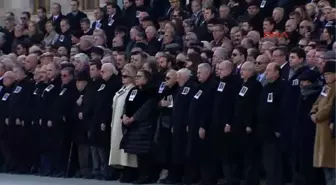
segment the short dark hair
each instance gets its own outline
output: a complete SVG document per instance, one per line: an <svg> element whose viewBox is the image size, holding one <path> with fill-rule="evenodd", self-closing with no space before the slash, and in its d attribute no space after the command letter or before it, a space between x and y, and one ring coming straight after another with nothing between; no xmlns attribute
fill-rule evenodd
<svg viewBox="0 0 336 185"><path fill-rule="evenodd" d="M26 15L29 20L31 17L31 16L30 12L26 11L23 11L22 14Z"/></svg>
<svg viewBox="0 0 336 185"><path fill-rule="evenodd" d="M65 71L70 75L74 77L75 73L75 71L73 67L63 67L65 68L61 69L61 71Z"/></svg>
<svg viewBox="0 0 336 185"><path fill-rule="evenodd" d="M44 13L48 12L47 11L45 7L41 6L37 8L39 9L37 10L40 10Z"/></svg>
<svg viewBox="0 0 336 185"><path fill-rule="evenodd" d="M79 5L79 1L77 0L70 0L77 3L77 5Z"/></svg>
<svg viewBox="0 0 336 185"><path fill-rule="evenodd" d="M246 59L248 54L247 53L247 49L242 46L238 46L233 49L237 49L238 50L240 54L244 55L245 61Z"/></svg>
<svg viewBox="0 0 336 185"><path fill-rule="evenodd" d="M290 53L294 53L295 54L300 58L306 59L304 58L306 58L306 54L304 50L302 48L296 47L292 49Z"/></svg>
<svg viewBox="0 0 336 185"><path fill-rule="evenodd" d="M93 59L92 61L91 59L90 66L95 66L99 71L101 69L102 65L101 61L96 59Z"/></svg>
<svg viewBox="0 0 336 185"><path fill-rule="evenodd" d="M80 21L80 23L85 23L90 25L90 20L87 18L82 18Z"/></svg>
<svg viewBox="0 0 336 185"><path fill-rule="evenodd" d="M138 71L142 73L143 73L145 78L146 78L149 83L152 79L152 75L149 71L143 70Z"/></svg>
<svg viewBox="0 0 336 185"><path fill-rule="evenodd" d="M271 17L267 17L264 19L264 23L266 21L270 22L271 25L275 25L276 23L276 21Z"/></svg>
<svg viewBox="0 0 336 185"><path fill-rule="evenodd" d="M115 3L113 2L109 2L105 5L107 6L105 7L110 6L113 8L117 8L119 6Z"/></svg>
<svg viewBox="0 0 336 185"><path fill-rule="evenodd" d="M281 54L281 55L286 56L287 56L288 52L288 51L287 47L284 46L280 46L276 48L275 47L274 51L279 50Z"/></svg>

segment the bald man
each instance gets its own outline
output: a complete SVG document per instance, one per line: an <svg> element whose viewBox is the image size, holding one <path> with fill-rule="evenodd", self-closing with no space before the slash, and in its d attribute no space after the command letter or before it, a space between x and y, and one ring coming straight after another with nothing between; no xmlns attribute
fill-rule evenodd
<svg viewBox="0 0 336 185"><path fill-rule="evenodd" d="M257 122L256 117L256 110L258 103L259 96L262 90L262 86L260 82L256 79L256 67L254 63L248 61L243 64L240 72L243 83L237 95L235 106L235 114L234 119L235 131L237 136L236 141L236 145L239 152L243 154L239 160L244 162L244 179L246 180L246 184L259 184L258 165L259 164L255 159L259 154L258 148L256 140L256 127ZM236 164L239 162L237 160Z"/></svg>
<svg viewBox="0 0 336 185"><path fill-rule="evenodd" d="M91 150L93 166L93 176L97 178L102 175L104 179L116 180L116 175L111 172L108 165L109 159L109 153L111 128L112 108L113 98L117 91L118 92L122 85L121 78L117 75L117 71L115 67L112 63L104 63L101 68L101 74L103 81L96 93L95 100L93 107L93 115L91 123L92 124L89 131L90 135Z"/></svg>
<svg viewBox="0 0 336 185"><path fill-rule="evenodd" d="M235 168L230 161L233 160L231 151L230 147L232 143L230 143L231 139L229 139L230 135L232 131L231 127L233 123L235 99L241 87L241 81L240 77L234 74L234 65L231 61L225 60L223 62L219 63L218 68L219 81L215 85L214 99L214 103L212 111L212 122L210 131L209 135L212 136L210 141L212 147L212 157L213 159L211 167L209 170L212 174L216 174L223 173L228 184L233 184L237 183L237 179L234 176L234 170ZM219 160L223 171L218 172L218 168L217 164ZM213 179L217 178L214 175L212 178Z"/></svg>
<svg viewBox="0 0 336 185"><path fill-rule="evenodd" d="M36 67L38 63L38 56L35 54L29 54L25 59L23 63L24 65L25 70L26 70L29 77L32 78L33 78L34 75L33 74Z"/></svg>
<svg viewBox="0 0 336 185"><path fill-rule="evenodd" d="M258 121L257 126L262 149L263 163L266 174L267 183L277 185L281 185L283 181L282 176L282 169L281 150L278 144L278 138L280 137L279 112L281 108L281 101L284 93L285 87L285 81L281 77L280 72L281 68L278 63L272 62L267 65L265 73L265 76L268 83L264 87L259 100L257 111Z"/></svg>
<svg viewBox="0 0 336 185"><path fill-rule="evenodd" d="M210 178L213 174L209 172L209 167L204 164L208 164L207 156L202 151L207 151L206 147L200 143L208 142L207 136L209 136L208 132L211 124L208 119L211 115L213 99L213 93L214 85L216 82L212 75L212 67L207 63L203 63L198 65L197 76L199 84L194 90L193 97L190 103L188 118L188 140L187 153L189 158L193 164L189 164L188 168L189 172L188 174L197 174L195 170L199 169L195 166L196 162L202 159L201 170L201 175L202 183L207 184L213 184L212 179ZM194 177L185 177L190 180Z"/></svg>

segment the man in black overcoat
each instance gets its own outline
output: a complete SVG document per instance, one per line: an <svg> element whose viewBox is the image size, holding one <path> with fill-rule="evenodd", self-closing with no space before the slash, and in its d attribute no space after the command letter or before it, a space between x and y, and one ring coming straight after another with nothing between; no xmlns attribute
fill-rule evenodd
<svg viewBox="0 0 336 185"><path fill-rule="evenodd" d="M186 68L182 68L177 73L177 80L179 88L176 94L176 98L174 100L174 104L172 112L172 133L173 131L172 138L172 162L174 166L174 170L169 171L171 177L175 176L174 177L177 182L181 182L184 175L184 168L186 163L185 161L186 159L185 150L187 142L187 124L188 116L187 112L188 112L191 100L194 94L194 79L192 78L192 74L190 70Z"/></svg>
<svg viewBox="0 0 336 185"><path fill-rule="evenodd" d="M160 167L164 169L168 169L169 173L168 177L159 181L162 183L169 184L177 183L174 174L174 170L175 170L172 166L171 160L172 134L172 113L174 105L174 100L178 89L178 85L176 79L176 70L169 70L166 75L165 79L164 86L159 88L164 88L159 96L159 113L156 130L155 137L155 144L157 163Z"/></svg>
<svg viewBox="0 0 336 185"><path fill-rule="evenodd" d="M66 172L67 164L69 156L70 142L70 136L71 130L73 126L74 120L73 116L74 112L73 108L74 108L79 95L74 78L74 67L66 67L61 70L61 78L62 84L60 90L55 98L56 99L51 106L52 113L51 114L51 119L47 121L47 126L52 130L49 137L52 141L53 146L51 148L52 154L51 165L54 170L52 176L57 177L64 177Z"/></svg>
<svg viewBox="0 0 336 185"><path fill-rule="evenodd" d="M0 93L0 128L1 150L3 157L4 161L3 162L3 172L9 172L13 160L11 146L12 148L12 141L9 136L14 133L13 132L11 128L15 125L10 125L9 122L9 118L10 114L9 110L9 106L11 95L15 87L15 74L11 71L9 71L4 73L2 81L2 86Z"/></svg>
<svg viewBox="0 0 336 185"><path fill-rule="evenodd" d="M40 169L40 175L45 176L51 176L54 170L51 164L52 159L53 155L53 151L52 148L54 147L53 134L52 136L53 129L52 124L47 124L52 118L53 111L52 106L57 100L58 95L61 89L61 83L60 71L59 66L54 63L47 64L47 76L49 81L47 86L41 94L41 110L39 118L38 123L41 127L40 137L44 139L41 142L41 157L42 157Z"/></svg>
<svg viewBox="0 0 336 185"><path fill-rule="evenodd" d="M284 88L286 84L285 80L281 78L281 67L278 63L272 62L266 67L265 74L268 84L264 86L264 88L260 96L258 108L257 113L258 116L257 131L262 151L263 163L266 175L266 179L269 184L279 185L283 184L282 179L282 171L281 164L282 166L281 148L279 143L280 131L279 113L281 108L281 103L284 92Z"/></svg>
<svg viewBox="0 0 336 185"><path fill-rule="evenodd" d="M30 108L31 112L30 115L31 127L29 131L29 136L32 140L31 150L32 154L32 164L31 173L35 173L39 170L41 157L40 155L41 153L41 141L43 141L43 138L39 136L41 136L41 126L39 123L39 121L41 113L42 104L42 100L41 96L45 88L48 86L46 74L46 66L44 66L40 68L35 68L34 75L34 83L35 81L34 89L30 103Z"/></svg>
<svg viewBox="0 0 336 185"><path fill-rule="evenodd" d="M73 138L77 148L77 154L79 165L79 170L76 175L76 177L89 179L92 178L92 171L90 163L91 152L89 142L88 136L89 126L88 121L84 118L83 113L84 109L91 105L88 101L94 102L93 97L90 97L91 93L88 86L89 76L86 72L79 72L76 76L76 85L80 95L79 96L76 102L76 106L73 108L75 109L74 114L75 123L73 131Z"/></svg>
<svg viewBox="0 0 336 185"><path fill-rule="evenodd" d="M13 143L14 141L13 157L15 161L14 168L16 172L21 173L25 173L29 172L31 165L32 157L30 152L30 148L31 140L28 136L28 130L31 124L29 120L30 116L30 104L31 98L34 88L34 84L32 80L26 74L26 72L22 66L18 66L20 67L15 67L13 71L15 75L16 81L15 88L12 93L9 106L9 112L10 114L9 119L9 123L13 126L13 135L10 136Z"/></svg>
<svg viewBox="0 0 336 185"><path fill-rule="evenodd" d="M314 70L310 70L303 73L299 76L300 84L301 94L298 101L297 110L296 122L298 130L294 130L297 139L292 142L298 149L295 162L295 166L297 167L296 173L298 175L294 177L294 182L300 184L310 185L319 184L324 184L320 181L323 177L323 172L320 168L315 168L311 165L313 162L314 146L316 129L316 125L312 121L310 117L308 116L314 103L315 103L321 92L322 88L320 78L320 73Z"/></svg>
<svg viewBox="0 0 336 185"><path fill-rule="evenodd" d="M239 92L236 98L235 109L235 113L233 126L233 130L235 137L236 146L238 150L236 163L242 161L244 166L243 171L244 176L245 184L250 185L259 185L259 176L258 172L259 168L259 157L258 146L259 144L256 137L257 109L259 97L262 90L262 86L260 82L256 79L256 73L255 64L251 62L245 62L242 66L240 72L243 83Z"/></svg>
<svg viewBox="0 0 336 185"><path fill-rule="evenodd" d="M110 63L106 63L102 65L101 74L103 82L99 88L98 88L95 100L93 115L90 125L89 137L91 145L91 150L93 166L93 172L94 178L99 179L113 180L119 179L119 175L118 175L115 170L113 174L108 165L109 155L110 140L111 128L112 108L113 98L115 94L122 86L121 82L121 78L118 76L117 71L114 66Z"/></svg>
<svg viewBox="0 0 336 185"><path fill-rule="evenodd" d="M195 87L194 95L190 103L190 107L188 113L188 132L187 155L187 159L188 161L186 179L188 181L187 184L192 183L193 179L196 175L198 171L196 170L200 169L201 173L201 185L213 184L209 182L209 178L214 174L208 173L209 164L207 161L209 157L208 148L208 144L209 130L211 123L211 113L213 106L212 107L213 99L213 90L215 81L211 73L213 68L207 63L203 63L198 66L197 76L199 84ZM200 166L196 165L199 164Z"/></svg>
<svg viewBox="0 0 336 185"><path fill-rule="evenodd" d="M236 97L241 87L241 82L240 76L235 75L234 72L235 66L229 61L222 61L218 67L219 79L215 85L216 90L214 94L214 105L212 113L212 123L209 134L211 148L210 152L214 160L212 166L210 169L214 176L210 178L217 180L218 165L217 165L220 160L220 165L223 173L229 185L236 183L239 180L233 174L236 164L231 160L232 156L231 149L233 143L232 138L231 128L233 123L235 102Z"/></svg>

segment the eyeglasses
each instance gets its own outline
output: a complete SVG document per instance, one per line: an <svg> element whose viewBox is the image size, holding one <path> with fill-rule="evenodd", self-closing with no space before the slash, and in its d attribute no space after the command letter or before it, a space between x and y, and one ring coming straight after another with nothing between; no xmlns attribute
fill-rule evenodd
<svg viewBox="0 0 336 185"><path fill-rule="evenodd" d="M131 78L131 76L126 75L122 75L122 78Z"/></svg>
<svg viewBox="0 0 336 185"><path fill-rule="evenodd" d="M26 20L28 18L26 17L20 17L21 20Z"/></svg>
<svg viewBox="0 0 336 185"><path fill-rule="evenodd" d="M300 45L299 43L299 47L302 48L306 47L306 45L301 45L303 44Z"/></svg>
<svg viewBox="0 0 336 185"><path fill-rule="evenodd" d="M253 62L257 65L267 64L265 62Z"/></svg>

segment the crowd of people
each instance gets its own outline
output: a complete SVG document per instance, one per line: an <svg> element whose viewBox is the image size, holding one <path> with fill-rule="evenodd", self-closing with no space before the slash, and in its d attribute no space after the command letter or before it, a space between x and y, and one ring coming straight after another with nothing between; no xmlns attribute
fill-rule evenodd
<svg viewBox="0 0 336 185"><path fill-rule="evenodd" d="M122 9L112 0L107 0L106 5L95 9L93 22L80 10L79 0L71 0L71 12L63 16L60 3L51 4L51 16L47 17L46 7L39 7L37 11L38 20L34 21L30 13L24 11L18 17L11 12L6 13L3 27L0 31L0 116L1 164L3 173L26 174L57 177L69 177L105 180L118 180L124 183L146 184L159 182L164 184L237 185L258 185L265 180L267 185L281 185L291 182L295 185L335 185L336 172L335 135L335 111L336 51L335 32L336 10L332 2L325 0L306 1L302 0L180 0L124 0Z"/></svg>

